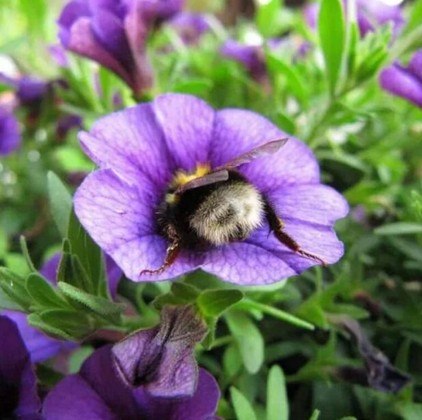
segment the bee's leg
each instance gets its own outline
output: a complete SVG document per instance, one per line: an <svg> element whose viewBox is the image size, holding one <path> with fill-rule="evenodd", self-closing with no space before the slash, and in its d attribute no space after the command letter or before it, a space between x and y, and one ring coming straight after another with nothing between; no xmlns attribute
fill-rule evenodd
<svg viewBox="0 0 422 420"><path fill-rule="evenodd" d="M181 248L180 243L180 239L176 232L174 228L170 225L167 230L167 234L171 244L167 247L166 254L163 264L159 268L151 270L152 269L145 269L140 272L140 276L145 274L149 275L154 274L160 274L173 264L180 252Z"/></svg>
<svg viewBox="0 0 422 420"><path fill-rule="evenodd" d="M269 201L265 201L265 211L266 215L270 228L274 233L275 237L283 244L296 253L304 257L312 260L323 266L327 266L327 264L324 260L317 256L302 249L300 245L289 235L284 231L284 226L281 220L277 215L274 210L268 202Z"/></svg>

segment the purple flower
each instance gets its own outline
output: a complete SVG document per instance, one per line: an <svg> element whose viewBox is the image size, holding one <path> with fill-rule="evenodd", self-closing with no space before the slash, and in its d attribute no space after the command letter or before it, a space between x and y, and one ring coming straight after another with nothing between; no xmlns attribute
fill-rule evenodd
<svg viewBox="0 0 422 420"><path fill-rule="evenodd" d="M180 232L163 231L161 220L156 214L172 206L167 200L175 199L174 183L192 180L204 181L200 173L227 179L224 171L214 171L238 156L271 140L285 138L285 134L263 117L251 111L236 109L215 110L197 97L179 94L168 94L157 97L152 103L143 104L107 116L95 123L90 132L80 134L80 140L86 152L101 168L88 175L75 194L75 209L78 217L91 236L122 269L127 277L136 281L169 279L200 268L227 281L244 285L270 283L297 274L323 260L327 263L335 263L343 255L343 244L339 242L333 230L334 221L347 215L348 207L342 196L329 187L321 185L318 165L311 149L291 136L280 152L240 165L235 172L241 185L246 184L246 196L253 200L238 211L247 213L247 226L238 226L236 221L230 225L229 238L210 238L199 233L198 220L189 220L186 232L198 235L194 246L177 247L173 240ZM208 234L217 235L221 233L217 214L212 214L204 220L211 220L214 227ZM292 243L287 244L286 234L305 251L320 258L304 258ZM223 212L232 211L235 204L229 198L222 200ZM264 198L274 212L264 218L262 205ZM165 267L157 272L140 274L143 270L157 269L166 261ZM177 217L176 223L185 223L184 217Z"/></svg>
<svg viewBox="0 0 422 420"><path fill-rule="evenodd" d="M70 114L62 116L58 121L56 128L56 135L59 140L65 139L68 133L72 130L77 128L81 128L82 124L82 120L81 116L74 114Z"/></svg>
<svg viewBox="0 0 422 420"><path fill-rule="evenodd" d="M21 135L18 121L11 110L9 110L9 107L4 106L0 106L0 155L7 155L11 153L20 147L21 141Z"/></svg>
<svg viewBox="0 0 422 420"><path fill-rule="evenodd" d="M167 308L163 310L161 326L137 332L113 346L106 346L98 350L86 360L78 374L70 376L60 382L48 395L44 403L43 412L46 419L74 419L79 417L81 412L90 420L103 419L169 419L204 420L213 418L219 397L219 390L214 378L203 369L198 370L192 353L194 344L201 339L205 331L201 322L197 320L189 308Z"/></svg>
<svg viewBox="0 0 422 420"><path fill-rule="evenodd" d="M41 419L39 413L41 405L36 389L36 378L31 364L31 360L29 354L14 322L7 317L0 315L0 336L2 340L0 348L0 418L4 419L15 418L26 420L34 420Z"/></svg>
<svg viewBox="0 0 422 420"><path fill-rule="evenodd" d="M207 16L203 14L194 13L190 12L181 12L176 15L168 22L171 27L177 32L185 44L189 45L197 43L203 34L204 34L210 30L210 25L208 21Z"/></svg>
<svg viewBox="0 0 422 420"><path fill-rule="evenodd" d="M262 78L266 76L266 69L264 53L262 45L247 45L234 40L227 40L220 49L221 54L226 57L234 60L242 64L251 76L256 80L262 80Z"/></svg>
<svg viewBox="0 0 422 420"><path fill-rule="evenodd" d="M182 0L160 0L73 0L64 8L58 21L60 29L59 37L64 48L96 61L113 72L126 82L136 95L140 95L144 90L151 88L153 75L146 51L146 40L152 23L157 20L169 18L180 9Z"/></svg>
<svg viewBox="0 0 422 420"><path fill-rule="evenodd" d="M43 99L47 93L49 89L49 84L43 81L32 76L10 77L0 72L0 81L12 88L16 91L16 95L19 100L20 104L25 106L32 107L37 107Z"/></svg>
<svg viewBox="0 0 422 420"><path fill-rule="evenodd" d="M364 36L368 33L375 31L377 27L390 23L393 25L393 34L397 36L405 22L403 16L400 6L390 6L379 0L356 0L357 16L357 21L361 35ZM316 28L319 10L319 4L315 2L310 4L305 7L304 12L305 18L308 24L312 28ZM343 1L344 9L346 6L346 1Z"/></svg>
<svg viewBox="0 0 422 420"><path fill-rule="evenodd" d="M407 68L395 63L389 67L385 68L380 74L380 83L383 88L394 95L399 96L411 102L422 109L422 49L420 49L412 57Z"/></svg>

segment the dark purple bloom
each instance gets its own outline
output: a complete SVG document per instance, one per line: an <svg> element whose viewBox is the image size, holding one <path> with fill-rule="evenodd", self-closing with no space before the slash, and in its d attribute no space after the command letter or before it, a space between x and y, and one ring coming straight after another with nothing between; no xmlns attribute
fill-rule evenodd
<svg viewBox="0 0 422 420"><path fill-rule="evenodd" d="M210 26L207 15L189 12L181 12L174 16L168 23L179 35L185 44L193 44L197 43L201 36L210 30Z"/></svg>
<svg viewBox="0 0 422 420"><path fill-rule="evenodd" d="M38 105L43 99L47 93L49 89L49 84L43 81L32 76L10 77L0 72L0 81L14 89L21 105L33 107Z"/></svg>
<svg viewBox="0 0 422 420"><path fill-rule="evenodd" d="M31 360L29 354L14 322L7 317L0 315L0 336L2 341L0 348L0 418L5 419L17 418L25 420L33 420L42 419L39 413L41 405L36 388L36 378L31 364Z"/></svg>
<svg viewBox="0 0 422 420"><path fill-rule="evenodd" d="M378 27L390 23L393 25L393 34L397 35L405 23L401 8L398 6L390 6L379 0L356 0L357 17L357 21L360 32L362 36L366 35L369 32L373 32ZM319 10L319 4L315 2L310 4L305 7L304 12L305 18L308 24L312 28L316 28ZM343 1L344 8L346 8L346 1L344 0Z"/></svg>
<svg viewBox="0 0 422 420"><path fill-rule="evenodd" d="M9 107L0 106L0 155L7 155L18 149L21 143L21 135L18 121Z"/></svg>
<svg viewBox="0 0 422 420"><path fill-rule="evenodd" d="M422 49L420 49L412 57L407 68L395 63L380 72L380 83L383 88L394 95L399 96L411 102L422 109Z"/></svg>
<svg viewBox="0 0 422 420"><path fill-rule="evenodd" d="M247 45L234 40L227 40L220 49L221 54L226 57L230 58L242 64L251 76L256 80L261 80L266 74L266 69L264 53L262 45Z"/></svg>
<svg viewBox="0 0 422 420"><path fill-rule="evenodd" d="M116 74L128 84L137 96L152 86L153 73L146 52L146 40L153 20L169 18L181 8L181 0L168 1L114 0L73 0L64 8L58 21L60 29L59 34L60 40L64 48L96 61Z"/></svg>
<svg viewBox="0 0 422 420"><path fill-rule="evenodd" d="M123 419L204 420L213 418L219 397L219 390L214 378L203 369L198 370L192 354L194 344L202 338L205 329L189 308L168 308L163 310L162 325L152 329L136 332L121 342L113 346L106 346L96 351L83 365L79 373L68 377L59 383L48 395L43 406L43 413L46 419L75 419L82 413L91 420L114 419Z"/></svg>
<svg viewBox="0 0 422 420"><path fill-rule="evenodd" d="M59 120L58 120L56 128L56 135L59 140L65 139L68 133L72 130L77 128L81 128L82 124L82 120L81 116L74 114L70 114L62 116Z"/></svg>
<svg viewBox="0 0 422 420"><path fill-rule="evenodd" d="M159 273L139 275L142 270L160 267L165 259L169 242L158 228L156 212L176 174L181 172L194 173L196 168L209 164L212 169L228 163L232 159L271 140L289 137L268 120L252 111L236 109L215 110L197 97L179 94L167 94L158 97L151 103L143 104L110 115L99 120L88 133L80 133L80 140L86 153L99 165L100 169L88 175L75 194L75 210L80 220L91 236L115 261L129 278L136 281L146 281L168 279L200 268L227 281L245 285L271 283L296 274L316 264L315 260L304 258L282 244L271 232L265 220L245 239L217 246L182 250L171 266ZM327 263L335 263L343 255L343 245L337 238L333 230L334 221L347 215L348 207L343 197L331 188L321 185L318 164L311 150L299 140L290 136L288 141L279 152L239 166L238 170L272 205L284 224L285 232L293 237L303 249L318 256Z"/></svg>

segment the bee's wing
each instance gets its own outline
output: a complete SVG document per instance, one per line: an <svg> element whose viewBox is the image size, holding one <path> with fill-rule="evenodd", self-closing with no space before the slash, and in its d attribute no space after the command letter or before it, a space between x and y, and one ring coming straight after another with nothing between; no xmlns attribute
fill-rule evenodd
<svg viewBox="0 0 422 420"><path fill-rule="evenodd" d="M225 181L229 179L229 172L225 169L221 169L210 173L198 178L192 180L178 187L176 191L175 190L176 194L180 194L188 190L193 189L211 184L218 182Z"/></svg>
<svg viewBox="0 0 422 420"><path fill-rule="evenodd" d="M272 154L278 151L281 147L285 145L289 138L283 138L268 142L253 149L243 154L223 165L214 169L218 171L226 169L229 170L237 167L243 164L248 163L257 158L268 154Z"/></svg>

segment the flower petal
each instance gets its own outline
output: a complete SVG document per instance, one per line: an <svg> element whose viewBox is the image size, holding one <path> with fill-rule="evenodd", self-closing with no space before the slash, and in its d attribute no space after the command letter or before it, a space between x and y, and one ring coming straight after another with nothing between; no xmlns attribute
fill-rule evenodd
<svg viewBox="0 0 422 420"><path fill-rule="evenodd" d="M415 52L410 61L408 67L409 71L413 73L419 80L422 86L422 49L420 49L416 52Z"/></svg>
<svg viewBox="0 0 422 420"><path fill-rule="evenodd" d="M383 70L380 74L380 83L382 88L393 94L404 98L422 108L422 81L405 69L396 64L395 64Z"/></svg>
<svg viewBox="0 0 422 420"><path fill-rule="evenodd" d="M176 94L166 94L158 97L152 104L156 118L164 134L166 143L170 154L175 163L176 169L193 170L197 163L206 163L209 159L209 149L213 133L213 129L215 112L210 106L200 99L190 95Z"/></svg>
<svg viewBox="0 0 422 420"><path fill-rule="evenodd" d="M214 167L219 166L255 147L280 138L289 137L288 142L275 154L258 158L240 168L241 172L264 193L271 190L275 190L284 185L319 182L319 170L317 162L312 152L306 145L278 129L275 125L265 118L253 112L245 110L230 109L217 112L214 135L211 146L210 162Z"/></svg>
<svg viewBox="0 0 422 420"><path fill-rule="evenodd" d="M40 401L37 394L36 385L36 377L31 365L30 357L24 342L15 323L9 317L0 315L0 335L2 342L0 349L0 394L2 397L0 400L0 413L4 413L7 419L9 414L14 418L37 418L36 414L40 408Z"/></svg>
<svg viewBox="0 0 422 420"><path fill-rule="evenodd" d="M270 192L267 197L278 215L283 221L285 217L291 220L297 220L330 226L337 220L346 216L348 212L349 208L347 203L343 196L329 186L318 184L303 185L287 186Z"/></svg>
<svg viewBox="0 0 422 420"><path fill-rule="evenodd" d="M110 115L100 119L94 124L89 133L81 133L79 137L85 151L100 167L113 169L123 179L133 185L142 185L145 176L154 181L158 189L164 189L171 178L172 172L176 169L171 163L161 131L157 124L150 104L143 104Z"/></svg>
<svg viewBox="0 0 422 420"><path fill-rule="evenodd" d="M76 214L92 237L105 251L113 256L115 250L134 239L151 234L155 231L154 218L154 211L157 199L154 194L154 189L147 179L141 180L143 187L142 191L128 185L110 170L105 169L94 172L87 176L77 191L74 200Z"/></svg>
<svg viewBox="0 0 422 420"><path fill-rule="evenodd" d="M144 393L138 393L138 398L140 405L148 406L149 412L151 418L159 418L171 420L183 419L184 420L194 420L203 419L211 420L217 409L218 401L220 397L220 392L217 384L214 378L205 370L201 368L199 371L198 385L195 393L191 398L173 399L152 398Z"/></svg>
<svg viewBox="0 0 422 420"><path fill-rule="evenodd" d="M63 32L62 41L64 47L76 53L93 60L108 68L119 76L130 86L132 86L132 81L131 76L118 60L109 53L98 41L93 34L91 24L91 19L87 17L81 17L71 26L68 32Z"/></svg>
<svg viewBox="0 0 422 420"><path fill-rule="evenodd" d="M199 268L204 257L201 253L182 251L173 264L162 273L154 274L145 274L140 276L141 271L147 269L157 269L163 264L165 257L168 244L164 238L158 235L152 235L141 238L136 238L129 242L122 244L122 246L111 253L112 256L122 269L127 277L135 281L146 281L167 280L192 271Z"/></svg>
<svg viewBox="0 0 422 420"><path fill-rule="evenodd" d="M45 400L43 406L43 417L47 420L73 420L83 418L94 420L117 420L118 416L111 411L100 397L89 385L84 379L77 375L71 375L61 381L50 391Z"/></svg>
<svg viewBox="0 0 422 420"><path fill-rule="evenodd" d="M244 242L238 242L212 249L207 252L205 261L201 268L206 271L213 274L226 281L237 284L244 285L269 284L290 276L297 274L278 254L274 255L272 251L265 249L258 243L253 243L249 240ZM267 229L266 235L269 234Z"/></svg>

